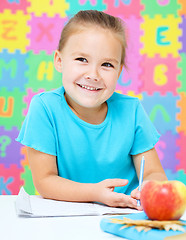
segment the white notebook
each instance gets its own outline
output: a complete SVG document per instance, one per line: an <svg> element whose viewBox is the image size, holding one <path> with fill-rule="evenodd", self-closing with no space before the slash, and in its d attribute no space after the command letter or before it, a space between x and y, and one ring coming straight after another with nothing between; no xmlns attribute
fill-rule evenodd
<svg viewBox="0 0 186 240"><path fill-rule="evenodd" d="M96 203L86 203L70 202L45 199L40 196L36 195L30 195L25 191L23 187L22 186L19 193L15 203L16 209L16 211L19 216L32 217L44 217L67 216L84 216L112 214L123 214L136 213L141 211L139 211L134 209L126 208L115 208Z"/></svg>

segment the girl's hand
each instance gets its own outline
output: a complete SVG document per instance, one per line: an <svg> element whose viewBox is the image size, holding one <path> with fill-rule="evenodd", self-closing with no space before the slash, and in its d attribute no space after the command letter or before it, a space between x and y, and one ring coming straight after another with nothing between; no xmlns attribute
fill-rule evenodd
<svg viewBox="0 0 186 240"><path fill-rule="evenodd" d="M131 193L131 196L133 199L140 200L140 190L139 192L138 188L134 189ZM139 210L143 210L142 206L140 204L140 207L139 205L137 209Z"/></svg>
<svg viewBox="0 0 186 240"><path fill-rule="evenodd" d="M138 189L138 187L131 192L131 196L133 199L140 200L140 197L141 193ZM143 188L143 186L149 181L144 181L142 184L141 188ZM142 206L140 206L139 205L138 210L143 210Z"/></svg>
<svg viewBox="0 0 186 240"><path fill-rule="evenodd" d="M124 186L128 184L128 180L120 179L107 179L105 180L100 182L96 184L96 190L95 188L96 194L96 201L100 202L112 207L126 207L135 208L139 210L139 207L137 207L137 203L136 199L135 199L130 196L126 195L122 193L118 193L114 192L114 188Z"/></svg>

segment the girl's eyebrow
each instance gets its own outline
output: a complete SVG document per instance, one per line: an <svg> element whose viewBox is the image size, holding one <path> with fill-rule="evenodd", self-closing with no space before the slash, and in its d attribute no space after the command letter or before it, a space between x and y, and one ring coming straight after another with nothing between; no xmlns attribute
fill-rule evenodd
<svg viewBox="0 0 186 240"><path fill-rule="evenodd" d="M89 57L89 55L85 53L81 52L73 52L72 55L74 56L78 56L76 55L80 56Z"/></svg>
<svg viewBox="0 0 186 240"><path fill-rule="evenodd" d="M116 62L114 63L119 64L119 61L117 59L113 58L107 58L103 59L103 61L110 62Z"/></svg>

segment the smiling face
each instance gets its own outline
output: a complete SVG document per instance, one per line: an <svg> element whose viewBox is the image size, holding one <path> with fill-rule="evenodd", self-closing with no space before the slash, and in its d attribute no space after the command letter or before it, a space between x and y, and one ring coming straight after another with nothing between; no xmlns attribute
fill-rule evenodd
<svg viewBox="0 0 186 240"><path fill-rule="evenodd" d="M115 33L112 32L99 27L92 27L86 27L75 33L70 36L61 52L56 51L54 58L54 65L58 71L62 72L62 79L65 92L65 96L67 101L73 109L79 108L84 109L91 108L93 109L100 108L105 102L114 92L117 81L122 69L121 62L122 47L120 42Z"/></svg>

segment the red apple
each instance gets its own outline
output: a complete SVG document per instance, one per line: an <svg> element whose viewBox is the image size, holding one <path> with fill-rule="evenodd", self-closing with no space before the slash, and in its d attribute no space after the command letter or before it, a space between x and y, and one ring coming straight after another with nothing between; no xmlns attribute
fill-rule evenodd
<svg viewBox="0 0 186 240"><path fill-rule="evenodd" d="M183 214L186 209L186 187L182 182L178 181L148 181L144 186L141 191L141 204L145 212L149 219L154 220L178 220Z"/></svg>

